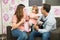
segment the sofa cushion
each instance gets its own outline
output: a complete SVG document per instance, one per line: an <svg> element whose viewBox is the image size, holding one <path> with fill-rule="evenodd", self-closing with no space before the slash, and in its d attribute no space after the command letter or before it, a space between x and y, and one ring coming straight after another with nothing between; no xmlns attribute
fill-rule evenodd
<svg viewBox="0 0 60 40"><path fill-rule="evenodd" d="M57 28L60 27L60 17L56 17L56 26Z"/></svg>
<svg viewBox="0 0 60 40"><path fill-rule="evenodd" d="M50 40L60 40L60 27L55 30L51 32L51 35Z"/></svg>

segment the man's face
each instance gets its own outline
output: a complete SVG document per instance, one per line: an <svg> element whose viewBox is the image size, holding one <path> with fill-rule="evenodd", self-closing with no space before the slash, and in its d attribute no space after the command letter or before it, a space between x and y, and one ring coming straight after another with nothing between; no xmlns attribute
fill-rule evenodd
<svg viewBox="0 0 60 40"><path fill-rule="evenodd" d="M45 12L44 8L43 10L43 5L41 8L41 13L44 14Z"/></svg>

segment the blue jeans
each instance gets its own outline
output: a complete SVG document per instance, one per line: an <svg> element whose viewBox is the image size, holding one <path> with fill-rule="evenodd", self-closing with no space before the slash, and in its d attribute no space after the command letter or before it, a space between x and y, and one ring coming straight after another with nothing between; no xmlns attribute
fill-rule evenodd
<svg viewBox="0 0 60 40"><path fill-rule="evenodd" d="M36 31L32 31L29 37L29 40L34 40L34 37L41 36L42 38L42 40L49 40L50 36L50 32L40 33Z"/></svg>
<svg viewBox="0 0 60 40"><path fill-rule="evenodd" d="M12 30L12 35L15 37L17 37L17 40L27 40L28 36L27 38L27 33L25 32L23 32L17 29L13 29L15 30Z"/></svg>

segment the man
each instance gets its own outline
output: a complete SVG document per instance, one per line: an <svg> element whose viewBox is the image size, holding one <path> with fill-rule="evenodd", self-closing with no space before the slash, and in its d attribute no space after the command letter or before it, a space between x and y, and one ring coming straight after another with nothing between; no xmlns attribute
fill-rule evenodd
<svg viewBox="0 0 60 40"><path fill-rule="evenodd" d="M54 16L50 13L51 5L47 4L43 4L42 8L41 9L41 13L44 14L40 17L39 18L38 20L42 19L44 22L42 23L43 29L40 29L39 26L35 26L33 27L37 30L31 32L29 40L34 40L34 37L37 36L42 36L42 40L49 40L50 36L50 33L51 31L56 29L56 21ZM40 21L39 20L39 22L40 22Z"/></svg>

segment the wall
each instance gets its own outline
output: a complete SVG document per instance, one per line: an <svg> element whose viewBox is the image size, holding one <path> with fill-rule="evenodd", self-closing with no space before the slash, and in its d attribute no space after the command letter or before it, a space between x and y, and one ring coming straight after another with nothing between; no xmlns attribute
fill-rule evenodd
<svg viewBox="0 0 60 40"><path fill-rule="evenodd" d="M1 0L0 1L0 35L2 33L2 29L1 18Z"/></svg>
<svg viewBox="0 0 60 40"><path fill-rule="evenodd" d="M53 6L59 6L60 4L60 0L46 0L46 3L48 3L52 5Z"/></svg>
<svg viewBox="0 0 60 40"><path fill-rule="evenodd" d="M24 4L27 8L28 4L28 0L3 0L2 3L2 15L3 19L2 17L3 21L3 33L6 33L6 26L11 25L11 20L14 13L18 4Z"/></svg>

